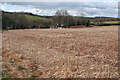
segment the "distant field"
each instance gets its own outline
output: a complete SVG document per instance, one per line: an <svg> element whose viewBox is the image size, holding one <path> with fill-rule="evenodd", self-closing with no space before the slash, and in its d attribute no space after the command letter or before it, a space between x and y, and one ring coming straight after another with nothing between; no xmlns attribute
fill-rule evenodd
<svg viewBox="0 0 120 80"><path fill-rule="evenodd" d="M104 21L106 22L102 22L102 24L116 24L120 23L119 21ZM90 22L92 23L90 24L98 24L96 23Z"/></svg>
<svg viewBox="0 0 120 80"><path fill-rule="evenodd" d="M45 21L50 21L50 19L40 17L36 16L27 15L23 15L27 18L30 19L39 19Z"/></svg>
<svg viewBox="0 0 120 80"><path fill-rule="evenodd" d="M107 24L115 24L120 23L119 21L107 21L103 23Z"/></svg>
<svg viewBox="0 0 120 80"><path fill-rule="evenodd" d="M3 32L3 38L2 36L3 42L3 55L2 53L3 59L3 77L8 78L12 77L23 78L39 77L40 78L119 78L118 71L118 28L117 26L113 26L111 27L93 27L89 28L69 29L35 29L15 30L11 30Z"/></svg>

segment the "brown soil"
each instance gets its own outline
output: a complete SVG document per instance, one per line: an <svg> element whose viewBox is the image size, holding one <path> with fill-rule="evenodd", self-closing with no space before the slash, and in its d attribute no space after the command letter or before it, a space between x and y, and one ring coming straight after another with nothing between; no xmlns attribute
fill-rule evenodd
<svg viewBox="0 0 120 80"><path fill-rule="evenodd" d="M45 29L15 30L11 30L4 32L2 36L3 42L3 51L2 49L3 55L2 53L3 61L3 71L4 77L27 78L33 77L48 78L100 78L117 78L118 76L118 69L117 65L118 61L118 27L114 26L110 27L96 27L90 28L70 29Z"/></svg>

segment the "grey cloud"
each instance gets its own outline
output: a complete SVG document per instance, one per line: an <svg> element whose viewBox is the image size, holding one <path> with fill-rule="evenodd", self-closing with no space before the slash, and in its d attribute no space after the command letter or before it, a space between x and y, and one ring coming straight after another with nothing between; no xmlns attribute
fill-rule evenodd
<svg viewBox="0 0 120 80"><path fill-rule="evenodd" d="M96 8L103 9L107 9L105 8L110 7L117 8L117 4L116 6L115 3L109 3L111 2L106 3L100 2L8 2L8 4L17 5L28 6L26 5L31 6L32 6L36 8L48 8L46 9L51 8L67 7L71 8L82 7Z"/></svg>
<svg viewBox="0 0 120 80"><path fill-rule="evenodd" d="M63 9L77 11L75 12L80 13L84 12L89 16L99 15L103 16L101 15L106 16L114 16L116 15L117 17L117 11L114 10L118 9L118 4L114 2L115 3L111 2L113 3L109 2L108 3L100 2L7 2L7 4L9 4L22 6L26 7L24 6L29 6L33 8L45 10L45 9L49 11L52 10L54 11L58 9Z"/></svg>

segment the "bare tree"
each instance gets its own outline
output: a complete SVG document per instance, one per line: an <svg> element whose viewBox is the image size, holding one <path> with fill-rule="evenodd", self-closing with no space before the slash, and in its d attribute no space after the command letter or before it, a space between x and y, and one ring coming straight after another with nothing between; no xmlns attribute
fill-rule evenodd
<svg viewBox="0 0 120 80"><path fill-rule="evenodd" d="M68 10L58 10L55 14L55 16L68 16L69 15L67 11Z"/></svg>
<svg viewBox="0 0 120 80"><path fill-rule="evenodd" d="M67 11L68 10L59 10L55 13L55 17L53 18L56 23L56 25L57 23L59 27L63 26L62 27L64 26L65 27L69 25L69 22L70 18L69 20L70 16Z"/></svg>

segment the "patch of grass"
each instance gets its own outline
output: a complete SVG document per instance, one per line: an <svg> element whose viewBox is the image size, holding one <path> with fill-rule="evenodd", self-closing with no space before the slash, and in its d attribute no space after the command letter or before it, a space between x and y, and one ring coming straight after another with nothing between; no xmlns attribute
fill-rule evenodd
<svg viewBox="0 0 120 80"><path fill-rule="evenodd" d="M9 74L9 70L5 69L3 70L2 71L2 78L10 78L14 76Z"/></svg>
<svg viewBox="0 0 120 80"><path fill-rule="evenodd" d="M106 22L102 22L102 24L116 24L120 23L119 21L104 21ZM96 22L89 22L92 24L96 25L98 23Z"/></svg>
<svg viewBox="0 0 120 80"><path fill-rule="evenodd" d="M107 21L105 22L102 23L109 24L116 24L120 21Z"/></svg>
<svg viewBox="0 0 120 80"><path fill-rule="evenodd" d="M50 19L43 18L41 17L28 15L24 15L26 18L31 19L39 19L45 21L50 21Z"/></svg>
<svg viewBox="0 0 120 80"><path fill-rule="evenodd" d="M32 74L31 77L34 78L39 77L39 76Z"/></svg>
<svg viewBox="0 0 120 80"><path fill-rule="evenodd" d="M24 70L26 68L24 68L20 65L18 65L18 70Z"/></svg>

